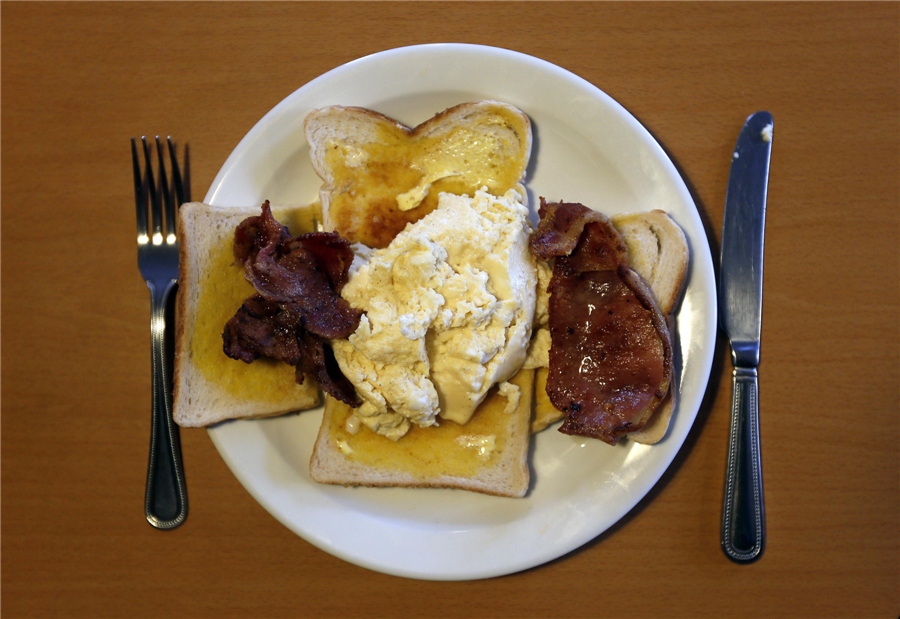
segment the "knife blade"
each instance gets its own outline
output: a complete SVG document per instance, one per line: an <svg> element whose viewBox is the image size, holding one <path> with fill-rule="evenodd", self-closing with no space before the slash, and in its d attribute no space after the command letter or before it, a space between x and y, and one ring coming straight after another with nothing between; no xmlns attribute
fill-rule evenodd
<svg viewBox="0 0 900 619"><path fill-rule="evenodd" d="M733 396L723 506L721 545L726 555L737 563L748 563L758 559L764 549L765 529L763 486L759 434L758 379L757 369L760 361L760 341L762 310L762 285L765 214L774 117L763 110L752 115L744 123L733 152L724 214L720 271L719 304L720 322L730 341L733 365Z"/></svg>

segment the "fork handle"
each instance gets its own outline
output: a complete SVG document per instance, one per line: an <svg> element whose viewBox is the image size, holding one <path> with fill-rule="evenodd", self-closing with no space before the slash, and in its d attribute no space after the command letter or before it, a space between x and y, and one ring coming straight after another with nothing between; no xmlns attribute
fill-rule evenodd
<svg viewBox="0 0 900 619"><path fill-rule="evenodd" d="M761 554L764 546L765 526L759 434L758 381L756 368L734 368L733 380L732 412L725 485L721 542L723 550L730 559L740 563L746 563L756 560Z"/></svg>
<svg viewBox="0 0 900 619"><path fill-rule="evenodd" d="M172 400L166 356L166 308L168 299L176 282L172 279L162 290L148 281L151 297L151 353L152 375L152 421L150 449L145 498L146 518L151 525L159 529L174 529L186 519L188 506L181 455L179 431L172 418Z"/></svg>

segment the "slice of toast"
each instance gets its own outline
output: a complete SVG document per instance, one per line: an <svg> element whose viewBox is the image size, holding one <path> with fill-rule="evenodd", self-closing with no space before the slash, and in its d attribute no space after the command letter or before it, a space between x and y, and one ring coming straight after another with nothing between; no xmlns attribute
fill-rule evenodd
<svg viewBox="0 0 900 619"><path fill-rule="evenodd" d="M529 427L534 370L522 370L508 381L517 388L518 402L502 394L494 387L466 425L442 419L439 426L423 428L414 425L408 433L396 442L362 427L353 435L347 429L347 420L353 409L338 401L326 396L325 412L310 463L310 474L317 482L350 486L388 486L456 488L500 496L523 497L530 483L528 464Z"/></svg>
<svg viewBox="0 0 900 619"><path fill-rule="evenodd" d="M378 113L357 108L333 107L313 111L304 122L313 165L324 183L320 193L326 230L336 231L349 240L375 248L386 247L407 224L417 221L435 209L439 192L471 195L484 186L495 196L518 186L525 174L531 150L532 137L529 117L510 105L488 101L457 105L411 129ZM520 370L502 390L518 397L506 397L496 385L464 426L448 420L439 420L440 426L414 427L395 442L362 426L353 434L345 427L353 409L326 397L325 412L310 463L310 475L319 482L339 485L454 488L519 498L527 492L529 481L527 461L534 370Z"/></svg>
<svg viewBox="0 0 900 619"><path fill-rule="evenodd" d="M217 207L199 203L186 203L179 209L178 236L180 251L179 287L177 300L173 408L174 421L182 427L203 427L228 419L266 417L314 407L320 403L317 382L308 376L302 385L295 382L294 367L274 360L262 358L247 364L224 355L222 335L226 323L255 290L245 279L243 267L235 264L232 248L235 228L244 218L260 214L260 207ZM314 231L318 204L295 207L272 207L273 215L294 234Z"/></svg>
<svg viewBox="0 0 900 619"><path fill-rule="evenodd" d="M532 143L531 125L527 116L512 105L491 101L476 101L452 107L411 129L384 115L362 108L334 106L314 110L305 118L305 132L311 151L312 166L325 183L320 192L325 229L337 232L346 239L374 248L385 247L410 222L417 221L436 207L439 192L472 195L484 185L492 195L502 195L523 180L530 155Z"/></svg>
<svg viewBox="0 0 900 619"><path fill-rule="evenodd" d="M611 221L626 242L629 264L648 283L662 313L668 317L669 332L674 332L674 319L673 312L680 299L688 266L688 251L686 239L680 227L662 209L653 211L622 214L611 217ZM659 405L643 428L625 436L639 443L652 444L658 442L665 436L675 406L677 381L671 380L668 394ZM564 414L553 406L545 391L549 368L537 368L535 383L536 394L531 430L536 433L562 418Z"/></svg>

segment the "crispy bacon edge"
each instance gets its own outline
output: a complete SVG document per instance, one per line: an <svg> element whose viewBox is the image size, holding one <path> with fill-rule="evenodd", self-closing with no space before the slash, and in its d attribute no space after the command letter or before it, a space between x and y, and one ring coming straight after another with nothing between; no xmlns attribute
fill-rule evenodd
<svg viewBox="0 0 900 619"><path fill-rule="evenodd" d="M261 215L244 219L235 230L233 249L236 262L243 264L246 278L256 290L227 323L223 332L223 351L229 357L250 363L261 357L277 359L296 368L296 381L302 384L307 374L314 375L325 392L355 408L362 403L352 384L341 372L327 340L347 337L357 329L362 312L351 306L338 294L347 280L353 253L349 242L335 233L315 232L294 237L273 217L268 199L262 206Z"/></svg>

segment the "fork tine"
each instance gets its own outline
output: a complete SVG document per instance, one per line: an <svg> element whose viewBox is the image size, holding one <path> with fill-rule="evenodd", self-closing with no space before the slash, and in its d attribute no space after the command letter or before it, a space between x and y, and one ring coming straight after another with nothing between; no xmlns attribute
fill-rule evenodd
<svg viewBox="0 0 900 619"><path fill-rule="evenodd" d="M176 208L180 208L181 205L185 203L185 196L183 183L171 137L168 137L167 139L171 163L172 174L174 187L177 200Z"/></svg>
<svg viewBox="0 0 900 619"><path fill-rule="evenodd" d="M142 177L136 144L136 140L132 136L131 143L135 189L136 211L137 231L139 243L146 243L148 239L148 217L146 197L143 187Z"/></svg>
<svg viewBox="0 0 900 619"><path fill-rule="evenodd" d="M142 140L144 149L144 154L150 199L152 226L153 232L152 241L155 246L162 242L162 223L163 221L162 208L154 179L148 145L145 136L142 136Z"/></svg>
<svg viewBox="0 0 900 619"><path fill-rule="evenodd" d="M174 200L168 182L163 153L163 148L160 143L159 136L156 136L156 142L159 166L159 182L160 190L164 203L164 207L166 238L166 243L175 243L175 209Z"/></svg>

